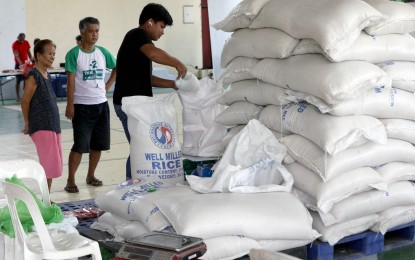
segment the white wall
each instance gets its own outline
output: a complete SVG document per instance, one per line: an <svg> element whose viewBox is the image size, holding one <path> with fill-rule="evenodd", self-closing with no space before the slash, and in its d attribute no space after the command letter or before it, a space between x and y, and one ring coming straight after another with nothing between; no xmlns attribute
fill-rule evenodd
<svg viewBox="0 0 415 260"><path fill-rule="evenodd" d="M212 58L214 79L218 80L221 74L222 70L220 66L220 59L223 46L228 38L230 37L231 33L224 32L216 29L211 26L210 29L210 34L212 54ZM213 24L223 20L227 16L231 9L241 2L243 0L227 0L225 1L221 0L208 0L209 16L209 20L210 24Z"/></svg>
<svg viewBox="0 0 415 260"><path fill-rule="evenodd" d="M0 70L9 69L14 69L14 59L12 51L12 44L17 38L18 34L22 32L26 32L26 17L25 0L0 0Z"/></svg>
<svg viewBox="0 0 415 260"><path fill-rule="evenodd" d="M143 7L147 4L155 1L118 0L26 0L27 37L30 41L37 37L42 39L48 38L54 41L57 45L57 52L54 66L59 66L59 64L64 62L65 55L69 49L75 46L75 38L79 33L78 24L81 19L87 16L92 16L98 18L101 24L100 29L100 36L98 44L106 48L116 56L117 52L125 34L129 30L138 26L139 16ZM187 65L197 66L201 67L202 63L202 46L200 1L194 0L160 0L155 2L162 4L171 14L174 22L172 27L167 27L164 36L154 44L165 50L172 55L178 58ZM183 24L183 5L193 5L194 17L194 24Z"/></svg>

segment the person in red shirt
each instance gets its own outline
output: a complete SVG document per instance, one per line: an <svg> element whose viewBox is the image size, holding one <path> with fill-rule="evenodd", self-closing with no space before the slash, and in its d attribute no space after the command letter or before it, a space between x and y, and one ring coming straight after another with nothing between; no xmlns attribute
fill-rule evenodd
<svg viewBox="0 0 415 260"><path fill-rule="evenodd" d="M15 69L20 69L20 65L24 65L27 60L34 62L34 60L30 51L30 46L29 42L25 40L25 34L21 32L18 36L16 41L12 44L12 48L14 56L15 62ZM22 81L23 77L19 75L20 76L16 76L16 101L20 103L20 82Z"/></svg>

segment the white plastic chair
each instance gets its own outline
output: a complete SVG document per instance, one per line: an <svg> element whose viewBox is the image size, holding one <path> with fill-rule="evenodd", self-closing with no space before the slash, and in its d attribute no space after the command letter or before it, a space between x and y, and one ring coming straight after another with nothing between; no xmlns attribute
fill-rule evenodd
<svg viewBox="0 0 415 260"><path fill-rule="evenodd" d="M0 161L0 180L11 177L15 174L19 179L31 179L37 182L41 193L41 198L44 203L48 206L50 206L50 197L48 189L47 181L45 173L43 168L37 161L30 159L16 159L14 160ZM0 201L0 205L2 208L2 204Z"/></svg>
<svg viewBox="0 0 415 260"><path fill-rule="evenodd" d="M16 159L12 160L0 161L0 180L11 177L15 174L20 179L30 179L34 180L37 184L41 194L41 198L44 203L48 206L50 206L50 196L49 194L46 176L43 168L37 161L30 159ZM13 238L0 234L0 260L16 259L23 259L24 257L21 244ZM0 199L0 209L8 204L5 199Z"/></svg>
<svg viewBox="0 0 415 260"><path fill-rule="evenodd" d="M3 188L7 202L9 207L16 236L16 238L22 241L25 259L66 259L84 256L91 255L94 260L102 260L99 247L98 242L91 240L76 233L50 235L44 222L40 211L32 195L25 189L18 185L2 181ZM24 231L19 219L15 203L15 199L19 199L25 203L34 222L38 235L39 236L28 236Z"/></svg>

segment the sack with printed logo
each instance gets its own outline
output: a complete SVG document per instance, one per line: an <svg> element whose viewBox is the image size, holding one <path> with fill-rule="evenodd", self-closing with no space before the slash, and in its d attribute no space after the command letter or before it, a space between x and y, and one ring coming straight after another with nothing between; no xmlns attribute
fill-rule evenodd
<svg viewBox="0 0 415 260"><path fill-rule="evenodd" d="M178 136L176 113L173 102L176 94L170 94L154 97L140 96L124 97L122 100L122 110L128 115L128 127L131 139L130 146L131 170L133 178L137 178L149 182L162 182L162 186L173 186L184 181L181 147Z"/></svg>

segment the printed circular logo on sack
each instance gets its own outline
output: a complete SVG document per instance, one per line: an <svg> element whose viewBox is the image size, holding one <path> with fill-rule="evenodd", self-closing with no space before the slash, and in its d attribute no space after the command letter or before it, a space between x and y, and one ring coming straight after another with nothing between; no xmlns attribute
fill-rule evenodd
<svg viewBox="0 0 415 260"><path fill-rule="evenodd" d="M164 149L169 149L175 145L175 137L173 128L168 123L164 122L155 122L157 123L153 123L150 127L150 137L153 143L158 147Z"/></svg>
<svg viewBox="0 0 415 260"><path fill-rule="evenodd" d="M127 187L133 186L139 183L143 183L147 180L143 179L133 178L134 179L127 180L117 185L114 189L117 190L122 190Z"/></svg>

